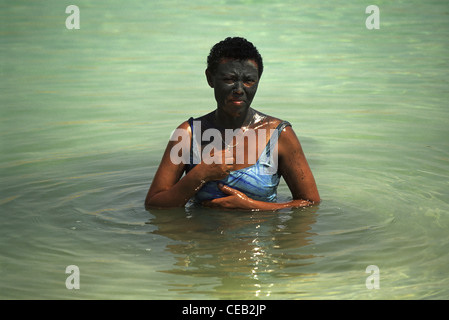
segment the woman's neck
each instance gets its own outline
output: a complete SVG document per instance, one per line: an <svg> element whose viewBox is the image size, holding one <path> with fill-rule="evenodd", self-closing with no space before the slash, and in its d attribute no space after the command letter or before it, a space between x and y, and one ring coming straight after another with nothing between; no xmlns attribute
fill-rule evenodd
<svg viewBox="0 0 449 320"><path fill-rule="evenodd" d="M215 112L215 123L218 128L227 129L235 129L244 127L248 127L252 122L255 112L252 108L248 108L245 113L240 114L239 116L233 117L228 114L217 108Z"/></svg>

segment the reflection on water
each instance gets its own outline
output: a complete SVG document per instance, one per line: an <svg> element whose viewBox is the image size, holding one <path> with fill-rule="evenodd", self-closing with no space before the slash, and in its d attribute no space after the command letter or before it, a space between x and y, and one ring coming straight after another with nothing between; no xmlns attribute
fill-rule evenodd
<svg viewBox="0 0 449 320"><path fill-rule="evenodd" d="M170 269L158 270L161 272L179 275L213 278L219 281L212 290L221 297L241 296L251 294L255 297L269 297L274 285L279 285L279 280L307 275L301 271L302 266L313 264L314 255L306 254L301 254L301 247L312 244L312 237L311 226L315 223L317 207L290 210L282 212L240 212L212 210L203 208L172 210L168 212L164 210L150 210L153 217L148 223L158 227L153 233L166 237L175 241L167 244L166 248L175 258L175 262ZM190 291L187 285L177 285L173 290L186 293Z"/></svg>

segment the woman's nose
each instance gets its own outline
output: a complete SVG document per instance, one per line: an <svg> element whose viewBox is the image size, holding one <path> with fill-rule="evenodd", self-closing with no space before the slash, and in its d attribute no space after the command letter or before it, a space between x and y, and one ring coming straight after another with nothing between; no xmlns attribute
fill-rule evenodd
<svg viewBox="0 0 449 320"><path fill-rule="evenodd" d="M234 88L233 89L233 93L236 94L240 95L243 94L243 83L241 81L237 81L235 84Z"/></svg>

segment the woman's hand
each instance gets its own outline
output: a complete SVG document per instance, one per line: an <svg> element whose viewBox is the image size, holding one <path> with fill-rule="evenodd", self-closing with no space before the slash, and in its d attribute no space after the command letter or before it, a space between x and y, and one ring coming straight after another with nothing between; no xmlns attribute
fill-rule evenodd
<svg viewBox="0 0 449 320"><path fill-rule="evenodd" d="M219 183L218 188L224 193L228 195L224 197L202 202L203 206L214 208L242 210L265 211L275 211L280 209L289 208L297 208L309 206L314 204L313 202L306 200L298 199L283 203L271 202L258 201L250 198L243 193L235 189L225 185Z"/></svg>
<svg viewBox="0 0 449 320"><path fill-rule="evenodd" d="M203 177L205 181L220 180L225 178L229 175L230 171L234 170L234 158L232 154L228 149L218 151L218 155L214 155L213 150L207 159L203 159L203 161L198 165Z"/></svg>
<svg viewBox="0 0 449 320"><path fill-rule="evenodd" d="M207 201L204 201L203 204L204 206L214 208L233 209L248 210L252 210L257 208L254 205L254 201L243 193L239 191L228 186L224 185L220 183L218 187L222 192L228 195L228 196Z"/></svg>

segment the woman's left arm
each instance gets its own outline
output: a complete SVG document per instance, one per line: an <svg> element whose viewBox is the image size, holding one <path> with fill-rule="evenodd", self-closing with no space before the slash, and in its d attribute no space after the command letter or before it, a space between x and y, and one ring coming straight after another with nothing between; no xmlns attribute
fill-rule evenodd
<svg viewBox="0 0 449 320"><path fill-rule="evenodd" d="M284 129L279 138L279 165L278 170L286 182L291 192L294 201L297 200L305 200L310 202L310 204L315 204L320 202L320 197L313 174L309 166L301 145L295 133L292 128L289 126Z"/></svg>
<svg viewBox="0 0 449 320"><path fill-rule="evenodd" d="M291 127L287 126L282 132L279 137L278 144L278 170L286 182L292 194L292 200L284 203L258 201L248 197L243 193L228 186L220 186L218 187L229 196L220 198L205 202L205 206L220 208L248 210L276 210L284 208L293 208L309 206L320 202L320 198L316 183L305 156L300 143L295 133Z"/></svg>

